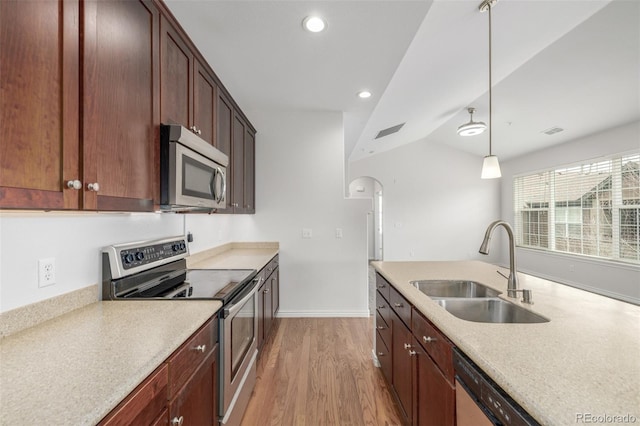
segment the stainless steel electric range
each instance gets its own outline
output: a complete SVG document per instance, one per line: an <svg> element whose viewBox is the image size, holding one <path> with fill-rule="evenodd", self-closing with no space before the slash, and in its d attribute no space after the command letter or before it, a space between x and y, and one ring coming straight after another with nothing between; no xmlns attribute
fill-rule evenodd
<svg viewBox="0 0 640 426"><path fill-rule="evenodd" d="M218 402L220 425L239 424L256 380L257 334L257 298L256 293L262 278L257 278L257 271L252 269L235 270L227 269L188 269L186 263L189 252L187 237L181 236L168 238L107 246L102 251L102 300L156 300L160 301L213 299L222 301L223 307L219 314L219 369Z"/></svg>

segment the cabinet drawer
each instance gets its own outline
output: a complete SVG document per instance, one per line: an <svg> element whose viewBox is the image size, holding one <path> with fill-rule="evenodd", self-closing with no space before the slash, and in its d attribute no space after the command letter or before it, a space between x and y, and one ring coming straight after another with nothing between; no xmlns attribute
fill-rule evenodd
<svg viewBox="0 0 640 426"><path fill-rule="evenodd" d="M169 399L172 399L178 390L184 385L187 380L212 351L217 340L217 316L210 320L202 327L168 359L169 387Z"/></svg>
<svg viewBox="0 0 640 426"><path fill-rule="evenodd" d="M452 346L451 342L418 311L414 307L412 327L412 332L421 345L431 357L442 371L444 375L450 383L453 383L454 372L453 371Z"/></svg>
<svg viewBox="0 0 640 426"><path fill-rule="evenodd" d="M412 306L406 300L395 288L391 287L390 290L390 296L389 303L394 312L398 315L408 328L411 326L411 314Z"/></svg>
<svg viewBox="0 0 640 426"><path fill-rule="evenodd" d="M382 317L378 311L376 314L376 329L384 341L388 348L391 344L391 328L390 323L385 322L385 321Z"/></svg>
<svg viewBox="0 0 640 426"><path fill-rule="evenodd" d="M390 296L389 291L391 287L391 286L380 274L376 272L376 285L377 289L388 302L390 298Z"/></svg>
<svg viewBox="0 0 640 426"><path fill-rule="evenodd" d="M382 372L385 378L390 385L392 382L392 362L391 353L387 346L380 335L380 333L376 332L376 354L377 358L380 363Z"/></svg>
<svg viewBox="0 0 640 426"><path fill-rule="evenodd" d="M387 326L391 327L391 312L389 304L384 298L380 292L376 292L376 310L378 314L382 317Z"/></svg>
<svg viewBox="0 0 640 426"><path fill-rule="evenodd" d="M98 424L101 426L109 426L135 424L152 424L162 411L166 412L167 389L168 379L167 367L164 363L156 372L152 374L103 420Z"/></svg>

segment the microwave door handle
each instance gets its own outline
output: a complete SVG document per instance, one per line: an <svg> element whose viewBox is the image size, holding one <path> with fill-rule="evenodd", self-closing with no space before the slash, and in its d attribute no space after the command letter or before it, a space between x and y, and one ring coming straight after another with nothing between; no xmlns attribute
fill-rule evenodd
<svg viewBox="0 0 640 426"><path fill-rule="evenodd" d="M246 296L245 296L239 301L233 304L229 307L224 309L224 313L223 317L226 318L233 316L239 311L241 310L244 305L246 301L253 297L260 285L263 280L262 276L257 280L252 280L256 283Z"/></svg>
<svg viewBox="0 0 640 426"><path fill-rule="evenodd" d="M217 175L217 171L214 169L210 180L209 185L210 192L214 201L217 201L217 197L215 189L215 184Z"/></svg>
<svg viewBox="0 0 640 426"><path fill-rule="evenodd" d="M226 177L222 171L220 167L217 167L217 176L219 176L222 180L222 185L221 192L219 196L215 201L219 203L223 200L226 193Z"/></svg>

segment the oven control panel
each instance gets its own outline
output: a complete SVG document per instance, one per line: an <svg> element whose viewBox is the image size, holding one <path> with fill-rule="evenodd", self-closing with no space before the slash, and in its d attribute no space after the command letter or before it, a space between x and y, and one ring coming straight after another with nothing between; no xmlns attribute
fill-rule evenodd
<svg viewBox="0 0 640 426"><path fill-rule="evenodd" d="M187 243L184 239L177 240L158 244L148 245L120 250L120 259L123 269L127 270L132 268L151 264L159 260L163 260L178 256L187 253Z"/></svg>
<svg viewBox="0 0 640 426"><path fill-rule="evenodd" d="M116 279L142 272L157 266L163 265L189 256L189 250L187 236L177 236L175 237L140 242L121 244L106 247L102 249L103 257L109 266L109 279Z"/></svg>

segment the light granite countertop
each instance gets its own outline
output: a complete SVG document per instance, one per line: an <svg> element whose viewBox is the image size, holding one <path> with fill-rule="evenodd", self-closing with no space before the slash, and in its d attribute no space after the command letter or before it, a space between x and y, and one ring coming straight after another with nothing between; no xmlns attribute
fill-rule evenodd
<svg viewBox="0 0 640 426"><path fill-rule="evenodd" d="M604 416L603 420L616 420L614 416L628 416L632 423L640 423L640 307L525 274L519 274L520 288L532 289L534 305L523 304L518 299L506 298L506 279L496 273L497 269L507 270L479 261L445 262L373 262L373 266L397 288L399 292L429 319L516 401L543 425L566 425L583 423L585 416ZM535 324L490 324L465 321L450 314L408 282L421 279L467 279L474 280L504 292L500 297L513 302L548 318L551 322Z"/></svg>
<svg viewBox="0 0 640 426"><path fill-rule="evenodd" d="M35 425L54 424L87 425L96 424L158 367L203 324L221 308L221 302L204 300L140 301L89 301L83 306L65 313L59 313L58 305L82 303L84 293L98 294L96 285L57 297L55 303L41 302L2 314L2 320L7 323L0 341L0 424ZM229 243L191 256L187 261L189 267L204 269L262 269L278 252L278 243ZM19 324L28 322L31 327L21 330Z"/></svg>
<svg viewBox="0 0 640 426"><path fill-rule="evenodd" d="M70 425L91 425L97 423L163 362L204 323L220 309L221 303L217 301L109 301L94 303L0 340L0 424L25 425L65 424Z"/></svg>

